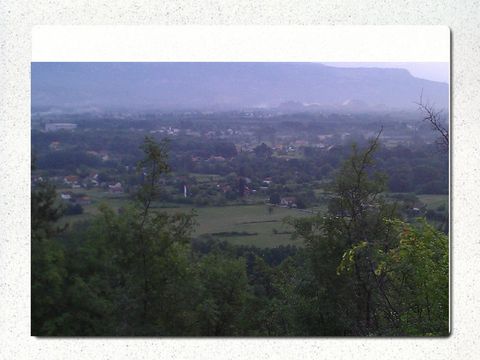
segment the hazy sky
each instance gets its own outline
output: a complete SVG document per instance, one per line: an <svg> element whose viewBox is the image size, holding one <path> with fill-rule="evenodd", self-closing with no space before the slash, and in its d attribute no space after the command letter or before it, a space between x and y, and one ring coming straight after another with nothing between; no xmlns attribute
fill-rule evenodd
<svg viewBox="0 0 480 360"><path fill-rule="evenodd" d="M373 62L325 62L326 65L340 67L367 67L390 68L403 68L408 70L413 76L429 80L449 83L449 70L450 64L445 62Z"/></svg>

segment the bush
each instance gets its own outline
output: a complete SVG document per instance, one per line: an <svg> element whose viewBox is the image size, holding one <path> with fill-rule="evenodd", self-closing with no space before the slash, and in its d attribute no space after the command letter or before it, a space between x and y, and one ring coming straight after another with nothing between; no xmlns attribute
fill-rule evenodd
<svg viewBox="0 0 480 360"><path fill-rule="evenodd" d="M65 215L79 215L83 213L83 207L79 204L69 204L66 209L65 211Z"/></svg>

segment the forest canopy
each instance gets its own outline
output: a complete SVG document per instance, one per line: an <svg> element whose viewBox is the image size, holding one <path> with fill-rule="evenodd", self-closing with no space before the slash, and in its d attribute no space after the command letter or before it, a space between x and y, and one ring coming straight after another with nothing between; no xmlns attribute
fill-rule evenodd
<svg viewBox="0 0 480 360"><path fill-rule="evenodd" d="M266 248L233 244L211 238L193 239L197 214L183 212L169 213L151 205L160 197L171 167L168 162L168 145L147 136L141 148L142 157L136 169L139 183L129 205L116 210L107 205L100 206L92 221L72 225L73 229L64 229L58 222L65 208L56 201L55 188L46 181L32 187L32 335L42 336L444 336L449 334L448 236L421 217L413 221L406 221L397 204L386 199L385 188L392 186L408 191L413 190L408 181L415 177L433 178L428 166L406 177L405 182L395 183L384 174L389 167L387 159L395 159L395 152L382 150L378 138L353 146L335 172L329 186L328 210L285 220L294 239L292 245ZM271 150L264 144L255 149L254 156L242 160L245 176L258 158L270 158ZM214 156L230 157L236 154L236 148L220 142L213 149ZM43 165L60 160L42 157ZM302 167L302 162L293 160L294 166ZM313 159L317 156L313 150L307 157ZM403 171L400 166L387 171Z"/></svg>

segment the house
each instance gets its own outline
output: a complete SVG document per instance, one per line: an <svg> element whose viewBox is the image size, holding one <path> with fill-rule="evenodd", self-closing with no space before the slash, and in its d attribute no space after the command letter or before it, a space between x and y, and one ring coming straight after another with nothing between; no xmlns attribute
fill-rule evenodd
<svg viewBox="0 0 480 360"><path fill-rule="evenodd" d="M110 156L109 155L105 150L102 150L98 152L99 156L102 160L102 161L106 161L110 160Z"/></svg>
<svg viewBox="0 0 480 360"><path fill-rule="evenodd" d="M122 183L117 182L117 183L113 185L109 185L108 188L109 188L109 192L114 193L123 193L123 188L121 184Z"/></svg>
<svg viewBox="0 0 480 360"><path fill-rule="evenodd" d="M272 180L271 177L266 177L263 181L263 185L266 185L267 187L271 184Z"/></svg>
<svg viewBox="0 0 480 360"><path fill-rule="evenodd" d="M91 200L89 196L82 196L78 198L77 197L76 201L78 204L83 205L87 205L91 204Z"/></svg>
<svg viewBox="0 0 480 360"><path fill-rule="evenodd" d="M295 146L298 147L303 146L307 146L308 144L309 143L305 140L296 140L295 142Z"/></svg>
<svg viewBox="0 0 480 360"><path fill-rule="evenodd" d="M75 175L64 176L64 183L68 185L71 185L77 183L79 179L79 177Z"/></svg>
<svg viewBox="0 0 480 360"><path fill-rule="evenodd" d="M225 158L221 156L212 156L207 160L212 161L225 161Z"/></svg>
<svg viewBox="0 0 480 360"><path fill-rule="evenodd" d="M281 200L280 205L283 206L288 207L295 208L297 207L296 202L296 198L294 197L282 197Z"/></svg>
<svg viewBox="0 0 480 360"><path fill-rule="evenodd" d="M49 146L50 149L55 151L59 150L60 146L60 142L58 141L54 141L50 143Z"/></svg>
<svg viewBox="0 0 480 360"><path fill-rule="evenodd" d="M330 138L332 138L333 135L329 134L328 135L326 134L324 135L318 135L317 137L320 141L324 141Z"/></svg>
<svg viewBox="0 0 480 360"><path fill-rule="evenodd" d="M94 172L91 172L89 176L84 180L86 180L84 184L85 184L86 187L91 186L95 187L99 186L99 182L98 180L99 176L98 173Z"/></svg>
<svg viewBox="0 0 480 360"><path fill-rule="evenodd" d="M196 131L189 129L188 128L185 132L186 135L197 137L200 137L201 135L199 131Z"/></svg>
<svg viewBox="0 0 480 360"><path fill-rule="evenodd" d="M71 200L72 198L70 193L61 193L61 199L64 200Z"/></svg>
<svg viewBox="0 0 480 360"><path fill-rule="evenodd" d="M222 192L225 193L229 192L230 190L231 192L231 186L229 185L221 185L220 187Z"/></svg>

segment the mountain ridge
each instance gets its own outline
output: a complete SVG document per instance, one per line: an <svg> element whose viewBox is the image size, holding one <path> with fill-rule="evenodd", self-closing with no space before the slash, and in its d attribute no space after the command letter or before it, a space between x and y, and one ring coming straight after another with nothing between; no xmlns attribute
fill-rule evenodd
<svg viewBox="0 0 480 360"><path fill-rule="evenodd" d="M333 67L318 63L32 63L32 107L121 107L144 108L196 108L200 109L217 108L226 109L257 108L279 108L283 103L296 102L305 105L314 104L320 108L335 107L341 109L344 103L361 104L361 110L378 108L399 109L414 109L422 91L425 100L442 108L448 107L449 84L414 77L406 69L392 68ZM350 111L360 110L352 105Z"/></svg>

